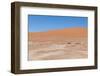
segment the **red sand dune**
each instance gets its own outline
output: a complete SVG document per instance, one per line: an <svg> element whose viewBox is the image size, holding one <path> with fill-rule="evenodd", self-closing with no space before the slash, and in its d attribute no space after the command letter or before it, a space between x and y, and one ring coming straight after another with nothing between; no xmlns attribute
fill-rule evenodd
<svg viewBox="0 0 100 76"><path fill-rule="evenodd" d="M87 37L87 29L85 28L67 28L65 29L53 30L45 32L29 32L29 40L32 40L36 38L42 38L55 37L60 37L71 38L75 38L80 37L78 38L83 37Z"/></svg>

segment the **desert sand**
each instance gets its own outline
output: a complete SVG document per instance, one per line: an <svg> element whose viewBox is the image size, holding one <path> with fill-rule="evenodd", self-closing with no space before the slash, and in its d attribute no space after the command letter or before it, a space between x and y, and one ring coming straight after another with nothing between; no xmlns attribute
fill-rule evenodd
<svg viewBox="0 0 100 76"><path fill-rule="evenodd" d="M64 59L76 59L87 58L88 56L88 52L87 39L88 35L87 30L86 28L65 28L67 29L62 29L54 30L43 32L29 32L28 35L29 39L28 37L28 49L29 51L28 56L28 60L49 60Z"/></svg>

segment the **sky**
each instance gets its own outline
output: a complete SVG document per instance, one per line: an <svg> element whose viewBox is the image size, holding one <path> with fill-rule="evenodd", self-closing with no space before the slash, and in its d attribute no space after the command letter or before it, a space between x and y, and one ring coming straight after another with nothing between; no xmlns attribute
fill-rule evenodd
<svg viewBox="0 0 100 76"><path fill-rule="evenodd" d="M43 15L28 15L28 28L29 32L43 32L51 30L56 30L60 29L71 28L78 27L87 28L88 24L88 18L86 17L82 17L68 16L57 16Z"/></svg>

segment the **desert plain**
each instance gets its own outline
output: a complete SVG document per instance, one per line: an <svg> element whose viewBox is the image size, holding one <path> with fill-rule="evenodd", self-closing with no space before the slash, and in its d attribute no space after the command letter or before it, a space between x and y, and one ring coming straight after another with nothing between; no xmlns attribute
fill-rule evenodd
<svg viewBox="0 0 100 76"><path fill-rule="evenodd" d="M87 58L88 56L88 37L87 28L82 28L78 27L76 28L69 28L61 29L53 30L42 32L28 32L28 60L50 60L65 59L76 59Z"/></svg>

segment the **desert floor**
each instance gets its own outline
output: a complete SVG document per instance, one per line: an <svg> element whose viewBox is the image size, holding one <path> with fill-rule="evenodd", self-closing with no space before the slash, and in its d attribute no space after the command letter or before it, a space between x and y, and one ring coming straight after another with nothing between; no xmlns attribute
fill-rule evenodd
<svg viewBox="0 0 100 76"><path fill-rule="evenodd" d="M80 38L82 37L78 38L62 38L56 37L58 38L54 37L56 38L52 38L48 39L50 38L47 39L49 40L41 41L41 38L39 42L39 40L29 40L28 47L29 47L28 50L29 50L28 55L28 60L49 60L64 59L75 59L86 58L88 57L88 53L87 48L88 47L87 44L87 38L84 37Z"/></svg>

